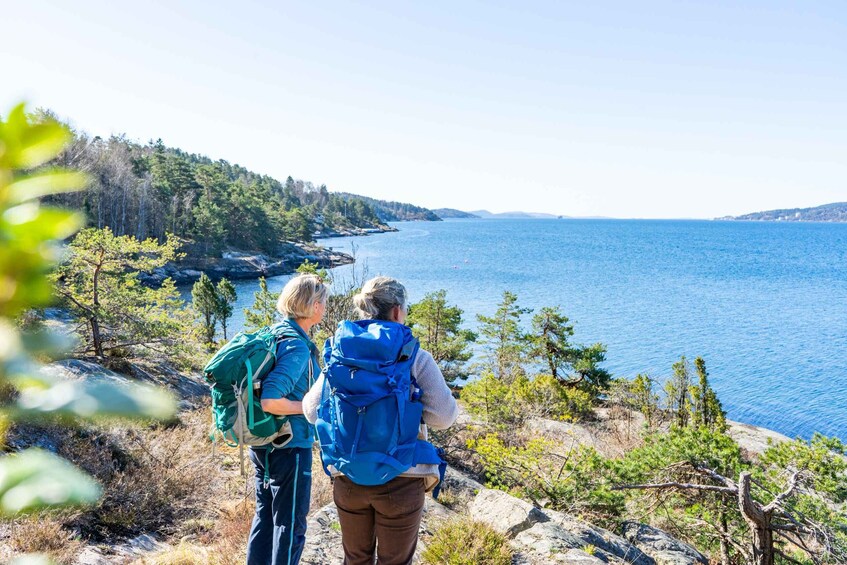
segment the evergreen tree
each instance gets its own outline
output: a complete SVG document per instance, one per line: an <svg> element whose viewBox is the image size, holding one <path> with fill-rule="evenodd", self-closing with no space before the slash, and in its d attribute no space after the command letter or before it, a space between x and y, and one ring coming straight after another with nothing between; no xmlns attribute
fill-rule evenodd
<svg viewBox="0 0 847 565"><path fill-rule="evenodd" d="M517 305L517 296L509 291L504 291L503 298L494 316L490 317L480 315L476 316L480 324L479 329L481 340L488 353L488 369L492 371L497 378L509 382L523 373L522 363L525 357L525 338L520 326L521 318L524 314L530 313L532 309L522 308Z"/></svg>
<svg viewBox="0 0 847 565"><path fill-rule="evenodd" d="M690 364L683 354L678 362L673 364L673 376L665 383L665 390L667 397L667 407L675 424L680 427L686 427L689 421L691 400L690 399L691 375Z"/></svg>
<svg viewBox="0 0 847 565"><path fill-rule="evenodd" d="M544 359L551 375L556 378L565 377L559 373L562 365L572 365L576 357L576 349L569 344L569 339L574 333L574 329L568 318L561 313L559 307L544 307L532 318L532 331L527 337L529 345L529 354L535 357Z"/></svg>
<svg viewBox="0 0 847 565"><path fill-rule="evenodd" d="M659 395L653 392L654 383L653 379L647 374L638 374L633 380L630 387L634 397L635 407L644 415L648 430L653 430L658 423L659 413Z"/></svg>
<svg viewBox="0 0 847 565"><path fill-rule="evenodd" d="M696 426L702 426L719 431L724 431L726 426L725 413L715 392L708 383L708 375L703 357L697 357L694 362L695 370L698 376L698 385L691 388L691 416L692 424Z"/></svg>
<svg viewBox="0 0 847 565"><path fill-rule="evenodd" d="M207 344L212 344L214 340L216 321L216 315L219 310L220 306L217 290L209 277L203 272L200 278L192 287L192 298L194 310L201 316L202 333L204 340Z"/></svg>
<svg viewBox="0 0 847 565"><path fill-rule="evenodd" d="M462 319L462 309L447 303L445 289L427 294L420 302L411 305L406 323L411 327L415 336L419 338L421 346L431 354L441 369L446 381L450 383L467 376L465 365L472 355L469 346L477 337L472 331L461 329Z"/></svg>
<svg viewBox="0 0 847 565"><path fill-rule="evenodd" d="M222 328L224 341L228 339L227 332L227 322L233 313L233 305L237 299L237 294L234 286L227 278L222 278L218 283L216 289L217 307L215 311L215 316L220 323Z"/></svg>
<svg viewBox="0 0 847 565"><path fill-rule="evenodd" d="M153 239L141 241L131 236L115 236L109 228L102 229L88 228L80 232L68 246L69 256L53 275L57 290L73 313L85 321L88 327L85 347L100 357L109 349L166 342L183 337L187 332L186 318L182 313L182 302L172 280L167 279L159 289L148 288L138 280L139 272L149 272L177 258L179 243L171 236L162 246Z"/></svg>
<svg viewBox="0 0 847 565"><path fill-rule="evenodd" d="M245 330L252 331L275 324L281 320L281 315L276 308L278 297L272 293L268 291L267 281L263 276L259 280L260 290L254 293L254 303L250 309L244 309L245 321Z"/></svg>

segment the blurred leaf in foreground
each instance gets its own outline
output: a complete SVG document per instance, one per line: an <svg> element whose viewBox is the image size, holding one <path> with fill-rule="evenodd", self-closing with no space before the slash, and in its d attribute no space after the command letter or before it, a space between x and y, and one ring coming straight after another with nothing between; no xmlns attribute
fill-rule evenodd
<svg viewBox="0 0 847 565"><path fill-rule="evenodd" d="M99 484L74 466L60 457L39 449L30 449L17 454L0 458L0 514L9 515L34 511L48 506L53 507L96 503L101 493L101 488Z"/></svg>

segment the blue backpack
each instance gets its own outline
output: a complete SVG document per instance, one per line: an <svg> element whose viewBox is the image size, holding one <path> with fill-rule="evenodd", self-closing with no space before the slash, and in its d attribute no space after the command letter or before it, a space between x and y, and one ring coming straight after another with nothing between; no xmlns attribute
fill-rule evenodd
<svg viewBox="0 0 847 565"><path fill-rule="evenodd" d="M423 409L420 390L410 372L420 345L407 326L398 323L379 320L342 321L333 338L327 340L324 350L325 378L316 424L325 472L330 465L358 485L383 485L416 464L439 464L442 479L446 465L433 445L418 438Z"/></svg>

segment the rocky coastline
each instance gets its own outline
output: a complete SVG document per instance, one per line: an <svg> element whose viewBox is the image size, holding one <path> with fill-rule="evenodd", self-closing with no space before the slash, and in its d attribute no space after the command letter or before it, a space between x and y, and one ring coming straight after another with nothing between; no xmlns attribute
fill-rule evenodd
<svg viewBox="0 0 847 565"><path fill-rule="evenodd" d="M171 278L178 285L193 284L204 273L214 281L225 278L232 280L255 279L262 277L270 277L294 273L303 262L307 260L323 268L330 268L355 262L352 255L310 244L286 243L279 248L273 256L267 254L238 251L225 251L218 257L189 257L178 262L170 263L149 273L142 273L139 277L144 284L159 285L167 278Z"/></svg>
<svg viewBox="0 0 847 565"><path fill-rule="evenodd" d="M315 240L340 237L347 237L364 236L383 233L395 232L399 231L397 228L386 225L374 228L348 228L337 230L325 230L315 233Z"/></svg>

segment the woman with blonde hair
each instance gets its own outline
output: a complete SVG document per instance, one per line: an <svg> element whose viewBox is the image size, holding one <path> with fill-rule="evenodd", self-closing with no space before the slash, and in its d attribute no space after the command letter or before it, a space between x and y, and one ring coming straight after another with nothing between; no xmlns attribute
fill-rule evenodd
<svg viewBox="0 0 847 565"><path fill-rule="evenodd" d="M345 565L373 565L375 556L379 565L400 565L412 563L426 494L436 488L441 478L440 457L427 441L427 425L439 430L449 427L458 416L458 407L432 355L419 347L405 323L408 310L406 289L399 281L388 277L376 277L366 282L354 299L360 322L342 322L324 353L327 367L303 399L303 413L309 422L317 422L324 462L333 477L333 493L339 516ZM379 451L380 440L388 445L387 453ZM331 445L335 439L341 444L347 435L348 446ZM346 411L342 422L335 415Z"/></svg>
<svg viewBox="0 0 847 565"><path fill-rule="evenodd" d="M320 369L317 358L317 349L308 336L313 326L320 322L325 312L328 290L320 278L314 275L300 275L293 278L286 284L279 297L277 309L286 319L272 328L276 335L282 336L278 344L275 366L262 381L261 406L266 413L289 416L292 432L291 440L282 447L271 445L251 448L250 456L256 470L256 508L247 548L247 565L294 565L298 563L305 543L306 521L310 501L313 430L303 415L302 400Z"/></svg>

